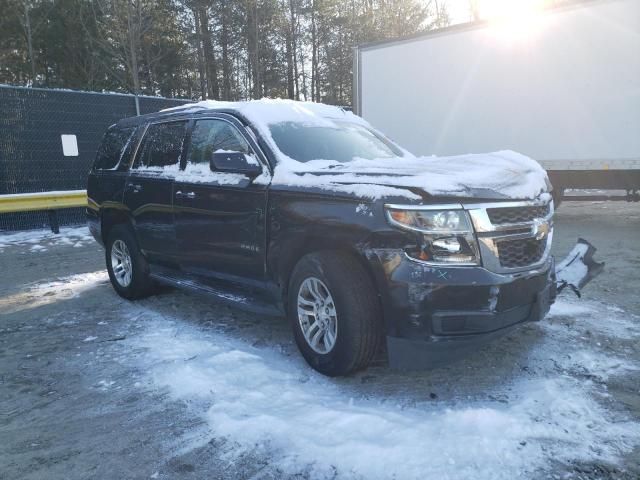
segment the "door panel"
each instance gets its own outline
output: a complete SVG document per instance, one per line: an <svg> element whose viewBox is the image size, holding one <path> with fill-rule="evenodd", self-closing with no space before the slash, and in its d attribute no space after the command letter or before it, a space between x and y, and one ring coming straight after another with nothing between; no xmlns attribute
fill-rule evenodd
<svg viewBox="0 0 640 480"><path fill-rule="evenodd" d="M149 125L141 144L136 158L125 185L124 202L132 215L135 231L141 248L152 261L164 259L168 260L175 256L176 242L173 206L173 178L178 170L188 121L174 121Z"/></svg>
<svg viewBox="0 0 640 480"><path fill-rule="evenodd" d="M175 249L175 234L172 195L173 180L150 175L143 172L132 172L127 179L125 187L125 204L130 210L133 220L134 227L141 249L152 259L160 255L171 254Z"/></svg>
<svg viewBox="0 0 640 480"><path fill-rule="evenodd" d="M174 188L174 203L176 210L176 231L181 267L188 272L206 276L224 274L259 279L264 278L265 244L265 211L267 199L267 185L255 183L245 175L213 172L209 168L209 159L216 150L241 151L246 154L255 155L247 140L233 124L223 119L196 120L193 128L187 161L184 172L178 174Z"/></svg>

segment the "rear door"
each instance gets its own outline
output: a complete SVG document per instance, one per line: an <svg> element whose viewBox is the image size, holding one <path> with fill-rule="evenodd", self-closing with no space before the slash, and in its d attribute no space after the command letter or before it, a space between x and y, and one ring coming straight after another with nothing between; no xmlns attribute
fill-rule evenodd
<svg viewBox="0 0 640 480"><path fill-rule="evenodd" d="M176 245L173 205L173 184L175 175L179 169L188 122L184 120L153 123L147 127L125 185L124 203L130 210L140 247L151 261L170 260L175 255Z"/></svg>
<svg viewBox="0 0 640 480"><path fill-rule="evenodd" d="M258 158L258 148L251 139L244 135L242 125L234 119L226 116L197 119L193 125L184 169L176 179L174 200L176 209L177 240L181 258L180 263L184 270L202 276L221 276L218 274L256 279L262 279L264 275L265 249L265 214L269 173L263 159ZM252 156L262 164L263 174L255 180L241 174L211 171L209 164L212 153L219 150L239 152Z"/></svg>

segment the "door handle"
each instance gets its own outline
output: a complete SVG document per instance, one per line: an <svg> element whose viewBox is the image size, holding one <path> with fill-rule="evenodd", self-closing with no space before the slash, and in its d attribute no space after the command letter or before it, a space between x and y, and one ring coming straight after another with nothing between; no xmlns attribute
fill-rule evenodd
<svg viewBox="0 0 640 480"><path fill-rule="evenodd" d="M183 193L183 192L179 190L180 191L176 191L175 196L181 198L185 198L194 199L196 196L195 192L189 192Z"/></svg>
<svg viewBox="0 0 640 480"><path fill-rule="evenodd" d="M133 191L135 193L142 191L143 187L141 186L143 185L130 183L127 186L128 189Z"/></svg>

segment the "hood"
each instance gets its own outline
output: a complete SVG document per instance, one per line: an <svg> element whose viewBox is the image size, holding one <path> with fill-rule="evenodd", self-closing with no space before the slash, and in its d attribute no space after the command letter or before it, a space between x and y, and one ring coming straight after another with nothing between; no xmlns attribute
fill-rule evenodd
<svg viewBox="0 0 640 480"><path fill-rule="evenodd" d="M500 151L486 154L475 154L445 157L403 157L371 160L358 159L345 163L319 161L291 164L280 164L276 167L272 184L285 186L316 187L321 189L347 192L357 196L377 199L389 196L418 200L427 196L494 199L533 199L549 191L550 186L545 170L536 162L530 158L512 151Z"/></svg>

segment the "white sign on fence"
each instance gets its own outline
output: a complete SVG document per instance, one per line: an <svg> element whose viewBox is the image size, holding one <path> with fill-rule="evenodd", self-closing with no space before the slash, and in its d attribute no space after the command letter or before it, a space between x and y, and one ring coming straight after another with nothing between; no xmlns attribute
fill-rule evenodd
<svg viewBox="0 0 640 480"><path fill-rule="evenodd" d="M68 134L62 134L61 137L63 152L63 156L79 156L78 149L76 135Z"/></svg>

